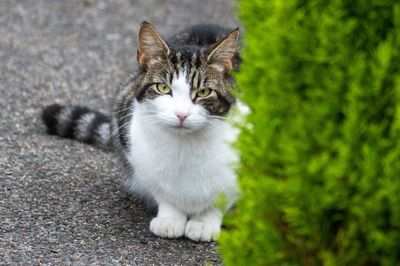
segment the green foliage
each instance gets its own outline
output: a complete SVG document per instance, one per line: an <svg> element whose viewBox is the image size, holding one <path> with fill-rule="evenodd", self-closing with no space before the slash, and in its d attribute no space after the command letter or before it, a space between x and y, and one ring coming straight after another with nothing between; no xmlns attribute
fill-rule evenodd
<svg viewBox="0 0 400 266"><path fill-rule="evenodd" d="M227 265L400 265L400 2L396 0L331 0L260 0L250 1L242 0L239 4L239 16L244 26L243 65L237 79L242 94L238 97L251 108L251 112L237 144L242 160L239 171L240 182L243 192L235 215L227 220L232 228L221 235L221 252Z"/></svg>

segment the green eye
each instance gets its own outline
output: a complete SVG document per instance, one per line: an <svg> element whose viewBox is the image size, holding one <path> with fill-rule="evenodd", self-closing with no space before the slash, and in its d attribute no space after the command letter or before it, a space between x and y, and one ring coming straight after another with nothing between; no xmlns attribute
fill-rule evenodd
<svg viewBox="0 0 400 266"><path fill-rule="evenodd" d="M203 98L207 96L211 93L211 89L209 88L203 88L205 89L198 90L196 94L197 97Z"/></svg>
<svg viewBox="0 0 400 266"><path fill-rule="evenodd" d="M171 91L170 87L164 84L157 84L156 87L159 92L163 94L169 94Z"/></svg>

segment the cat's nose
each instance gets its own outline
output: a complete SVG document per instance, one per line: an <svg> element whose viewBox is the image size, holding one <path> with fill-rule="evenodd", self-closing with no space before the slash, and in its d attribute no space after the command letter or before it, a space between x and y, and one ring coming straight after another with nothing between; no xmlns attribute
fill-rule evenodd
<svg viewBox="0 0 400 266"><path fill-rule="evenodd" d="M188 114L182 113L176 113L177 117L178 117L181 124L183 124L183 123L188 116Z"/></svg>

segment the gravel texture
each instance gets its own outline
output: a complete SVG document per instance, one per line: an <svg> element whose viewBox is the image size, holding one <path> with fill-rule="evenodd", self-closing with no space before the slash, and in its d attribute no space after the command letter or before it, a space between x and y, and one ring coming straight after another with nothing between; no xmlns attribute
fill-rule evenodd
<svg viewBox="0 0 400 266"><path fill-rule="evenodd" d="M122 187L123 177L113 156L88 145L47 135L38 115L42 106L55 102L62 103L83 104L98 110L108 111L117 84L136 67L136 35L140 22L145 19L151 22L165 35L181 29L187 25L210 22L232 27L237 26L232 0L158 0L110 0L106 1L88 0L57 1L53 0L0 0L0 212L0 264L13 265L41 264L114 265L187 265L221 264L214 243L196 243L186 239L168 240L153 236L148 229L148 224L154 212L126 192Z"/></svg>

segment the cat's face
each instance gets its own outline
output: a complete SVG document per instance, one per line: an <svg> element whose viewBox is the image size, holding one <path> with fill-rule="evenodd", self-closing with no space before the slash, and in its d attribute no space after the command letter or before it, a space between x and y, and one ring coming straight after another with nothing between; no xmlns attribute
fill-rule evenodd
<svg viewBox="0 0 400 266"><path fill-rule="evenodd" d="M231 93L231 79L228 74L233 66L233 58L237 48L238 30L234 31L219 42L203 49L196 47L169 47L150 24L143 23L138 38L138 61L141 68L140 84L135 90L135 95L142 113L149 122L161 127L182 132L190 132L207 128L216 123L227 114L235 99Z"/></svg>

